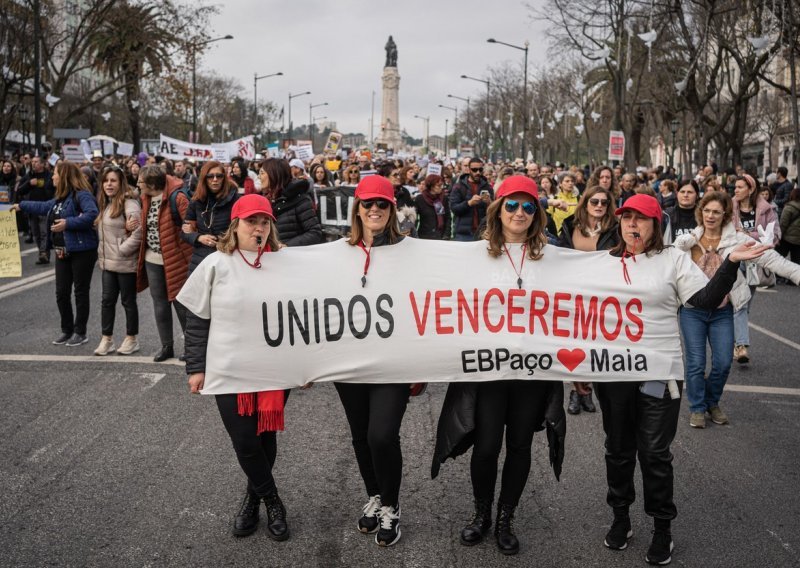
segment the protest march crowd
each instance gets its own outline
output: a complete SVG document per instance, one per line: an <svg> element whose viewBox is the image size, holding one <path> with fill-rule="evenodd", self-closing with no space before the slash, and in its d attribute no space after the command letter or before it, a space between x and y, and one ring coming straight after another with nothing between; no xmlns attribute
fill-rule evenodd
<svg viewBox="0 0 800 568"><path fill-rule="evenodd" d="M603 544L610 549L625 550L632 535L629 509L635 498L633 477L637 456L642 471L645 512L654 519L652 540L645 559L653 565L669 564L673 552L671 523L675 516L671 443L676 433L682 389L687 391L691 428L730 423L719 403L732 365L751 361L748 319L758 287L800 283L800 189L784 167L760 180L737 167L723 172L714 163L681 180L671 168L586 167L464 158L459 161L378 156L365 150L317 156L306 162L292 155L251 160L235 157L230 162L175 160L143 154L123 160L95 152L88 163L50 162L28 154L1 161L0 198L13 204L23 238L38 247L38 265L54 263L61 334L52 343L74 348L87 343L91 279L97 264L102 274L101 331L94 355L130 355L140 350L137 293L149 288L161 347L152 360L158 363L174 357L173 310L185 337L184 359L191 392L203 391L208 345L213 338L214 294L236 295L236 282L222 277L235 269L268 267L271 254L282 248L314 245L341 238L364 253L363 285L367 283L372 247L392 246L407 238L486 242L485 254L508 260L522 289L522 264L539 261L546 246L607 253L620 259L626 280L631 263L667 264L677 277L652 293L677 305L685 361L684 383L649 376L647 382L572 383L566 408L567 413L595 412L594 393L602 410L608 489L613 518ZM536 380L500 380L450 384L439 421L434 467L472 447L470 470L475 506L474 516L459 534L462 545L479 544L493 527L499 552L516 555L520 546L512 522L530 471L533 432L546 430L556 477L564 457L564 392L559 383ZM334 382L351 430L356 460L368 495L356 524L380 546L392 546L400 540L402 461L400 428L409 398L423 392L425 384L367 384ZM290 390L215 395L219 412L247 481L245 496L233 522L232 534L246 537L258 528L260 503L266 504L268 537L280 542L290 537L287 514L275 484L277 440ZM115 336L115 313L118 299L125 313L125 334L119 345ZM499 497L495 504L498 463L504 436L507 444ZM712 357L707 370L707 343Z"/></svg>

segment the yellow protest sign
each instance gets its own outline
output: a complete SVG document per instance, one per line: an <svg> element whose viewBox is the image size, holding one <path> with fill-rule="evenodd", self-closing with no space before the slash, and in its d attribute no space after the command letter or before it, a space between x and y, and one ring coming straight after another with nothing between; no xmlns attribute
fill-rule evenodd
<svg viewBox="0 0 800 568"><path fill-rule="evenodd" d="M14 211L8 210L4 211L0 211L0 277L21 277L22 273L22 268L19 239Z"/></svg>

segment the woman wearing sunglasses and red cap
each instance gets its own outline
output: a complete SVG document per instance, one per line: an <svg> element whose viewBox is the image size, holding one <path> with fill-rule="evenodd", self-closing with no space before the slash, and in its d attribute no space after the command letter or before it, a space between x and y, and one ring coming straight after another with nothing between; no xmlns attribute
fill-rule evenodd
<svg viewBox="0 0 800 568"><path fill-rule="evenodd" d="M215 335L229 333L231 320L235 321L240 308L239 285L243 271L262 269L263 253L276 252L280 246L272 206L266 198L258 194L249 194L238 199L231 208L231 223L217 243L217 251L204 259L189 277L179 295L179 302L188 309L185 338L186 368L191 393L200 393L204 386L206 375L206 358L212 359L211 346L215 345ZM267 534L272 540L283 541L289 537L285 508L278 494L272 472L277 452L276 431L283 430L284 406L288 391L279 390L250 393L219 394L215 396L220 415L229 435L240 465L248 480L245 497L234 520L232 532L236 537L248 536L256 530L259 520L259 507L262 499L266 506L268 519ZM229 376L235 376L237 368L231 367ZM212 327L212 316L218 323ZM227 358L216 357L217 362Z"/></svg>
<svg viewBox="0 0 800 568"><path fill-rule="evenodd" d="M352 433L352 441L359 469L366 488L368 499L356 527L363 534L376 533L375 541L380 546L393 546L401 538L399 494L402 477L402 456L399 432L410 393L408 384L371 384L334 382L345 412ZM355 201L351 217L351 233L348 243L364 252L364 269L360 279L362 287L368 285L370 263L380 262L380 255L374 248L393 245L404 239L399 230L394 189L391 182L385 177L373 175L360 180L355 192Z"/></svg>
<svg viewBox="0 0 800 568"><path fill-rule="evenodd" d="M654 380L643 382L597 382L595 387L602 412L606 451L605 455L608 487L607 502L613 508L614 520L603 544L612 550L625 550L632 533L628 507L635 501L634 476L637 454L642 473L645 513L654 518L653 538L646 556L647 563L658 565L669 564L672 552L671 521L678 514L673 499L673 473L670 446L676 432L680 406L680 389L675 381ZM712 311L719 305L736 281L739 262L760 257L768 247L743 245L734 248L709 282L690 255L663 244L662 213L657 199L645 194L638 194L628 199L618 210L620 243L609 252L620 259L623 285L633 293L648 297L648 301L667 307L675 314L674 331L678 334L677 313L681 304ZM645 318L645 324L654 325Z"/></svg>

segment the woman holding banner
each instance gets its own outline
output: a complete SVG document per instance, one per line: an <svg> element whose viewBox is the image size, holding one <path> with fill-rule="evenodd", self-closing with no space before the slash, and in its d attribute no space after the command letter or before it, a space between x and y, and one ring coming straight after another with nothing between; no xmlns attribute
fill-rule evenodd
<svg viewBox="0 0 800 568"><path fill-rule="evenodd" d="M391 384L375 384L334 382L345 412L352 433L352 441L359 469L366 488L368 499L356 527L363 534L377 533L374 541L380 546L393 546L401 538L399 494L402 477L402 456L399 433L409 396L409 385L405 383ZM364 272L361 278L361 285L366 287L370 263L379 262L380 255L373 256L375 247L391 246L404 239L399 230L394 189L391 182L383 176L373 175L365 178L357 185L351 219L352 231L349 240L350 245L361 249L365 256Z"/></svg>
<svg viewBox="0 0 800 568"><path fill-rule="evenodd" d="M217 244L218 252L209 256L190 276L179 295L179 301L188 310L185 345L187 374L191 393L200 393L204 386L207 348L215 333L223 333L236 324L239 295L236 289L242 279L236 277L237 271L261 269L263 253L276 252L280 247L272 207L267 199L257 194L251 194L241 198L233 205L230 225ZM248 480L245 497L234 520L232 532L237 537L249 536L258 528L260 502L264 500L268 517L267 534L272 540L281 541L290 538L285 508L278 494L272 471L277 453L276 430L283 430L285 401L289 391L278 390L252 393L220 394L215 397L221 418L229 435L240 465ZM231 375L236 376L236 358L231 358ZM212 317L216 324L212 332Z"/></svg>
<svg viewBox="0 0 800 568"><path fill-rule="evenodd" d="M625 550L632 535L629 508L635 499L634 473L637 456L642 470L645 513L654 518L653 538L645 559L649 564L664 565L670 563L673 544L671 536L671 521L678 514L673 499L673 473L670 446L676 432L680 405L680 390L674 381L653 380L644 382L596 382L595 387L601 408L605 440L608 490L607 502L613 508L614 520L605 538L604 545L612 550ZM755 246L753 242L734 247L709 282L689 255L663 244L662 213L656 198L645 194L638 194L628 199L618 210L620 243L609 252L620 259L622 285L635 292L647 295L649 301L660 304L676 314L680 305L713 311L723 300L737 279L739 261L757 259L769 246Z"/></svg>

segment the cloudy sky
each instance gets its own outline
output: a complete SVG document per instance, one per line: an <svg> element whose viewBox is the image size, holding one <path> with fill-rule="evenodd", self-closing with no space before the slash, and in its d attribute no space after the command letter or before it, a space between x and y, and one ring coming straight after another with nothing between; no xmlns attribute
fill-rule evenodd
<svg viewBox="0 0 800 568"><path fill-rule="evenodd" d="M294 98L292 104L293 124L308 123L309 104L330 103L327 107L313 108L313 115L335 121L341 132L361 132L368 135L372 92L375 91L375 133L377 137L381 116L381 75L385 60L384 45L391 34L398 47L398 68L400 76L400 125L413 136L421 138L424 133L424 122L413 115L431 116L430 134L444 134L446 117L452 129L453 111L439 108L439 104L463 107L463 102L447 97L447 93L466 98L485 93L483 84L459 78L462 74L484 77L489 68L509 62L522 66L523 52L485 41L491 37L520 46L530 40L529 69L545 65L547 60L543 23L537 22L523 0L463 1L409 0L398 1L376 0L302 0L291 2L252 0L230 0L220 4L220 14L211 20L209 38L233 34L234 40L215 42L198 64L205 72L215 72L238 79L243 86L245 98L252 99L254 72L263 75L282 71L285 75L258 81L259 99L276 101L279 106L287 105L289 93L311 91L311 95ZM542 0L530 0L530 4L540 4Z"/></svg>

